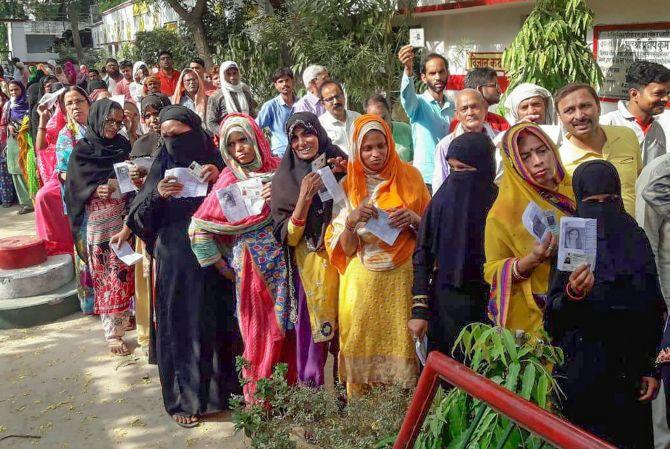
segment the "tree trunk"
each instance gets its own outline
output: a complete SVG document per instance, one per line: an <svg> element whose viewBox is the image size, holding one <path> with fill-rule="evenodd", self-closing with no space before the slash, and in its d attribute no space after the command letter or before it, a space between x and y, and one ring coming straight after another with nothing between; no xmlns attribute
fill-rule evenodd
<svg viewBox="0 0 670 449"><path fill-rule="evenodd" d="M80 36L79 32L79 28L77 6L74 0L70 0L67 5L68 16L70 20L73 41L79 64L83 63L84 54Z"/></svg>
<svg viewBox="0 0 670 449"><path fill-rule="evenodd" d="M205 31L204 26L201 19L194 23L187 23L187 25L193 33L194 41L197 51L199 55L205 62L207 67L211 67L213 63L211 49L208 43Z"/></svg>
<svg viewBox="0 0 670 449"><path fill-rule="evenodd" d="M212 59L211 50L208 44L207 39L202 20L206 6L206 0L197 0L193 8L189 11L181 4L179 0L165 0L186 24L189 29L193 34L194 40L198 54L205 62L210 67L212 63Z"/></svg>

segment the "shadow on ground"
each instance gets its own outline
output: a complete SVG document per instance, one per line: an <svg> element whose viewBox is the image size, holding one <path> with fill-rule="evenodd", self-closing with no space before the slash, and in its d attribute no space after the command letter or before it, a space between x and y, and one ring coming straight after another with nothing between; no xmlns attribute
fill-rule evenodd
<svg viewBox="0 0 670 449"><path fill-rule="evenodd" d="M74 315L54 323L32 328L0 331L0 438L12 434L39 435L41 439L23 439L11 438L0 442L1 448L123 448L215 448L230 449L243 447L241 436L233 434L233 427L228 416L220 416L193 429L183 429L174 424L164 411L156 366L145 364L137 348L130 357L115 357L108 354L98 317ZM135 332L128 334L128 341L134 341Z"/></svg>

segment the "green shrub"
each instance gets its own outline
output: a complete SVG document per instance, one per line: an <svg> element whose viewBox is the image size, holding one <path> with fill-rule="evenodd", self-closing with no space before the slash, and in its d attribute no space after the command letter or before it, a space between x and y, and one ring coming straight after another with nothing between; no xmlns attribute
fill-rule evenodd
<svg viewBox="0 0 670 449"><path fill-rule="evenodd" d="M550 371L551 365L561 365L564 361L562 350L546 343L543 339L523 333L516 335L510 330L477 322L465 328L458 337L455 348L465 354L467 365L476 372L545 409L550 409L558 398L559 388ZM480 401L473 398L460 389L453 389L446 393L440 389L435 399L430 413L414 448L419 449L462 447L482 449L498 448L498 442L510 433L506 444L502 447L506 449L527 448L538 448L542 442L539 438L519 428ZM467 446L461 446L468 435L471 429L470 440ZM474 419L480 419L479 424L472 430Z"/></svg>

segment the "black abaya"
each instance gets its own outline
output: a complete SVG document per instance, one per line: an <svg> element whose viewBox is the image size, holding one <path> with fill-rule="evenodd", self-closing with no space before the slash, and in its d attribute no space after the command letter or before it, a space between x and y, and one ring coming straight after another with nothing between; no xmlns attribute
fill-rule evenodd
<svg viewBox="0 0 670 449"><path fill-rule="evenodd" d="M240 393L241 389L235 369L235 357L242 353L241 340L234 315L235 305L232 283L220 275L214 267L202 268L192 251L188 235L188 228L192 216L205 198L161 198L156 188L166 169L178 166L188 166L193 159L202 164L212 163L221 168L223 164L220 155L200 129L199 118L184 108L172 106L170 118L179 120L192 126L193 131L175 138L168 137L131 209L127 224L146 244L156 263L156 285L154 311L156 320L155 339L156 354L166 411L170 414L199 415L222 411L228 408L230 395Z"/></svg>

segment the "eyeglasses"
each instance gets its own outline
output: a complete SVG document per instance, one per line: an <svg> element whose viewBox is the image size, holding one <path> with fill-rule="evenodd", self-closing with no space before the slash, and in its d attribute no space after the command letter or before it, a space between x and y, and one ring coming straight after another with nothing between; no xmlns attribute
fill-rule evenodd
<svg viewBox="0 0 670 449"><path fill-rule="evenodd" d="M327 103L331 103L334 102L335 99L343 99L344 97L345 96L341 93L340 93L333 96L326 98L323 99L323 101Z"/></svg>
<svg viewBox="0 0 670 449"><path fill-rule="evenodd" d="M78 106L84 103L86 103L86 100L80 99L78 100L73 101L66 103L65 102L65 107L68 108Z"/></svg>
<svg viewBox="0 0 670 449"><path fill-rule="evenodd" d="M117 129L119 129L123 127L124 126L124 122L122 121L116 121L112 119L107 119L104 121L104 125L109 127L113 127Z"/></svg>

